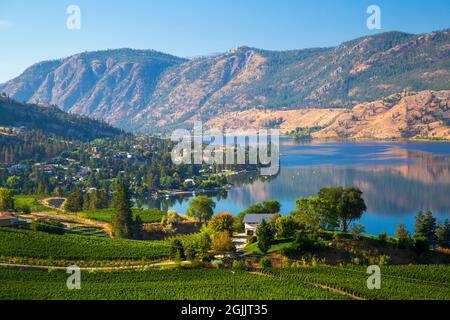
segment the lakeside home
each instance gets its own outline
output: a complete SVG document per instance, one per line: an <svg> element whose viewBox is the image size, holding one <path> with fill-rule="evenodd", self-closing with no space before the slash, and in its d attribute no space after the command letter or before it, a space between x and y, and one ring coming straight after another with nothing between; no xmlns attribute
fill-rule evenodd
<svg viewBox="0 0 450 320"><path fill-rule="evenodd" d="M244 218L243 223L244 221L245 227L245 234L248 236L252 236L256 234L256 231L258 227L262 222L264 220L267 222L273 218L275 214L247 214Z"/></svg>

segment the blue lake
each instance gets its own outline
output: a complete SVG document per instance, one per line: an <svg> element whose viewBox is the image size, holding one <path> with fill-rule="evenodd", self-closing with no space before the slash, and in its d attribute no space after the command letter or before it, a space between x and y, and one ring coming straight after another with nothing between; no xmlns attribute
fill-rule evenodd
<svg viewBox="0 0 450 320"><path fill-rule="evenodd" d="M393 235L398 223L404 223L412 231L415 216L419 210L431 210L436 217L441 220L450 216L450 143L438 142L322 142L300 143L288 138L282 138L280 150L281 154L281 169L278 176L267 178L258 178L251 174L233 177L234 186L227 194L215 197L216 205L216 212L224 211L236 214L250 205L264 200L275 199L282 203L282 214L287 214L295 208L295 200L302 196L315 196L321 188L337 186L358 186L362 191L368 209L359 222L365 226L367 233L378 234L383 231ZM149 206L186 212L190 197L181 197L176 199L164 200L149 203Z"/></svg>

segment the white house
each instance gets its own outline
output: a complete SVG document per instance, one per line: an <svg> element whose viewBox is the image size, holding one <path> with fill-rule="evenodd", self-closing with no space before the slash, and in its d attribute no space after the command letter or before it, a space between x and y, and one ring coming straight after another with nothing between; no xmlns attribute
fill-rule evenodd
<svg viewBox="0 0 450 320"><path fill-rule="evenodd" d="M255 235L256 231L256 230L263 220L267 222L273 218L275 214L246 214L243 221L245 225L245 233L248 237L249 236Z"/></svg>

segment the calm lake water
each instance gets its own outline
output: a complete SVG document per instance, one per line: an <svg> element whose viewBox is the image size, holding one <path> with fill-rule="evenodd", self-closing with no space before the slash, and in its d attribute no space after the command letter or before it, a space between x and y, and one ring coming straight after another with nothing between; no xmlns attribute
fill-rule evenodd
<svg viewBox="0 0 450 320"><path fill-rule="evenodd" d="M226 194L214 197L216 204L216 212L224 211L236 214L252 204L274 198L282 203L282 214L287 214L295 208L295 200L302 196L315 196L322 187L347 186L358 186L362 191L368 209L359 222L365 226L367 233L376 235L383 231L393 235L398 223L405 223L409 229L413 230L414 218L419 210L431 210L439 220L450 216L450 143L432 142L323 142L301 143L284 137L281 141L281 169L278 176L270 178L258 178L251 174L232 178L234 185ZM190 197L150 202L149 206L186 212Z"/></svg>

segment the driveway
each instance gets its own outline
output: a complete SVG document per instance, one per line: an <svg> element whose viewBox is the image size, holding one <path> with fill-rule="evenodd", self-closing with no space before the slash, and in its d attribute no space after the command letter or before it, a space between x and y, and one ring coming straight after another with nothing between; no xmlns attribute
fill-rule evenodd
<svg viewBox="0 0 450 320"><path fill-rule="evenodd" d="M237 250L237 251L241 251L247 244L247 237L245 233L241 234L239 234L235 235L232 239L232 241L235 246Z"/></svg>

